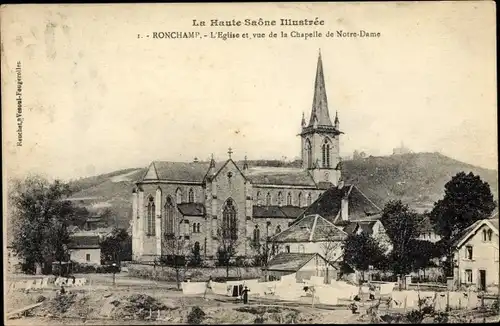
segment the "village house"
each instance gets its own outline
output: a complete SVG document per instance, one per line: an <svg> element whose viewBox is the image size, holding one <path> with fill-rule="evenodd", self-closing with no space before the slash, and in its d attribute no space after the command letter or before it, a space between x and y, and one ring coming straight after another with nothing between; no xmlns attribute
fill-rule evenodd
<svg viewBox="0 0 500 326"><path fill-rule="evenodd" d="M457 287L467 287L472 286L478 290L483 291L498 291L499 279L499 226L498 215L491 218L479 220L474 223L462 232L453 245L455 249L454 254L454 282Z"/></svg>
<svg viewBox="0 0 500 326"><path fill-rule="evenodd" d="M70 260L82 264L97 265L101 265L101 256L100 239L98 235L73 235L70 242L68 246L70 256Z"/></svg>
<svg viewBox="0 0 500 326"><path fill-rule="evenodd" d="M163 255L168 255L173 243L180 239L199 249L204 259L214 258L220 245L221 236L237 241L237 254L249 257L258 253L260 246L264 245L270 237L281 232L302 215L305 209L327 190L338 185L341 174L339 146L340 128L337 114L332 124L329 112L325 85L322 58L318 56L312 108L308 124L302 115L300 135L302 168L291 168L264 166L251 166L246 162L237 165L231 158L232 150L228 151L228 159L218 163L212 158L208 163L196 161L190 163L154 161L132 191L132 231L133 259L137 261L152 261ZM223 235L220 230L228 230Z"/></svg>
<svg viewBox="0 0 500 326"><path fill-rule="evenodd" d="M312 276L328 278L330 280L336 280L338 275L338 267L335 266L327 261L324 257L317 253L280 253L271 259L263 270L267 275L267 281L281 280L281 277L293 275L298 283L302 283L306 280L310 280Z"/></svg>

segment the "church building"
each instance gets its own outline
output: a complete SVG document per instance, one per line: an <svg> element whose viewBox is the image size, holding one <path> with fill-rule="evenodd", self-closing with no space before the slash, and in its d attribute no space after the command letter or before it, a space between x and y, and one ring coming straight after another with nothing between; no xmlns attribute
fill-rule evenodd
<svg viewBox="0 0 500 326"><path fill-rule="evenodd" d="M228 159L217 163L213 158L208 162L175 162L155 161L150 164L146 173L136 184L132 192L132 209L133 259L139 261L151 261L163 255L171 255L176 242L187 242L191 248L197 247L204 258L215 258L218 249L225 240L232 241L237 245L237 254L248 257L255 255L258 244L288 228L314 202L327 190L337 186L341 177L339 138L342 133L339 129L339 120L336 113L333 123L330 116L325 85L321 53L318 57L311 114L308 124L303 115L300 132L302 168L250 166L246 161L238 165L231 157L232 151L228 150Z"/></svg>

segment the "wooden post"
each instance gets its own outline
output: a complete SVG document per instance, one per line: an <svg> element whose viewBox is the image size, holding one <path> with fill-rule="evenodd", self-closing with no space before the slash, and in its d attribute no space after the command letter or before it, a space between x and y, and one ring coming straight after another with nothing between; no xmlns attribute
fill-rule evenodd
<svg viewBox="0 0 500 326"><path fill-rule="evenodd" d="M450 297L450 293L451 292L447 291L447 300L446 307L445 311L449 311L450 309L450 300L449 295Z"/></svg>

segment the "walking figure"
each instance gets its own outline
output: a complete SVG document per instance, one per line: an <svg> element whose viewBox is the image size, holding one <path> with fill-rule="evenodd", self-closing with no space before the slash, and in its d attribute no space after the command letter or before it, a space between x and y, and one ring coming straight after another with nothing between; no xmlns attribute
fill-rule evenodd
<svg viewBox="0 0 500 326"><path fill-rule="evenodd" d="M375 286L370 283L369 282L368 288L369 286L369 300L371 300L371 301L375 299Z"/></svg>
<svg viewBox="0 0 500 326"><path fill-rule="evenodd" d="M212 278L213 277L209 276L209 280L207 282L206 288L204 294L204 299L205 299L207 291L210 289L212 289Z"/></svg>
<svg viewBox="0 0 500 326"><path fill-rule="evenodd" d="M247 287L246 285L244 289L242 292L243 299L243 303L246 304L248 303L248 292L250 292L250 291Z"/></svg>

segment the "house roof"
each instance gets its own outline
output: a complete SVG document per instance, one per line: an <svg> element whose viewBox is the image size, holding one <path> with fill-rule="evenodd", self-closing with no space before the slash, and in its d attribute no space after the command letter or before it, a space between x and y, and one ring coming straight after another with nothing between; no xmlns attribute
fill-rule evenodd
<svg viewBox="0 0 500 326"><path fill-rule="evenodd" d="M343 240L347 235L346 233L336 226L322 217L316 214L317 215L309 215L304 217L300 220L292 225L288 228L272 237L270 241L281 242L299 242L322 241L328 240L337 241Z"/></svg>
<svg viewBox="0 0 500 326"><path fill-rule="evenodd" d="M488 225L498 236L499 230L498 220L490 219L482 219L475 222L461 232L455 239L452 243L453 247L459 248L472 236L478 231L481 226Z"/></svg>
<svg viewBox="0 0 500 326"><path fill-rule="evenodd" d="M373 233L373 226L375 225L376 221L358 221L360 222L356 222L359 226L361 228L362 232L368 235L372 235Z"/></svg>
<svg viewBox="0 0 500 326"><path fill-rule="evenodd" d="M295 272L297 271L306 264L318 254L316 253L280 253L274 257L269 261L266 270L274 270Z"/></svg>
<svg viewBox="0 0 500 326"><path fill-rule="evenodd" d="M354 222L352 222L348 224L343 228L343 231L350 235L355 234L357 232L358 228L358 224Z"/></svg>
<svg viewBox="0 0 500 326"><path fill-rule="evenodd" d="M100 248L99 243L99 236L97 235L90 235L82 236L84 235L80 236L73 236L70 238L70 242L68 246L71 249L95 249Z"/></svg>
<svg viewBox="0 0 500 326"><path fill-rule="evenodd" d="M301 168L269 167L263 167L250 167L243 172L246 177L254 184L288 185L311 186L316 187L316 184L313 179L311 174L308 171Z"/></svg>
<svg viewBox="0 0 500 326"><path fill-rule="evenodd" d="M296 218L306 209L294 206L253 206L253 217L278 218Z"/></svg>
<svg viewBox="0 0 500 326"><path fill-rule="evenodd" d="M316 253L280 253L269 261L267 267L262 269L269 270L282 271L297 272L312 259L317 256L326 261L320 254ZM339 269L335 264L329 263L333 268Z"/></svg>
<svg viewBox="0 0 500 326"><path fill-rule="evenodd" d="M349 220L353 221L356 220L366 219L379 213L382 210L369 199L354 185L346 185L341 188L335 187L330 188L323 193L319 198L306 209L302 216L314 214L318 214L330 221L336 222L341 220L340 219L341 200L346 197L348 198L348 210Z"/></svg>
<svg viewBox="0 0 500 326"><path fill-rule="evenodd" d="M204 204L200 203L181 203L176 205L180 213L185 216L204 216L206 211L205 208Z"/></svg>

